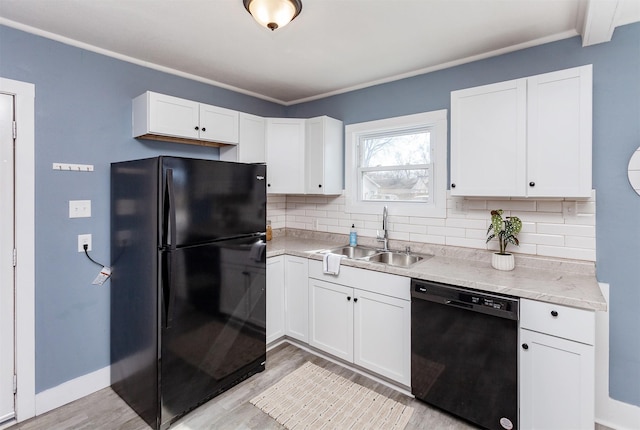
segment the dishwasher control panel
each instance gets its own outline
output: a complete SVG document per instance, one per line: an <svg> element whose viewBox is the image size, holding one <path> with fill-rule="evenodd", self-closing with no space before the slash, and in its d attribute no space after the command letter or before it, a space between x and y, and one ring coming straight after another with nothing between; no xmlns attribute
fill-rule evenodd
<svg viewBox="0 0 640 430"><path fill-rule="evenodd" d="M427 281L412 279L412 300L427 300L447 305L471 310L517 320L519 312L519 299L515 297L497 295L451 285Z"/></svg>

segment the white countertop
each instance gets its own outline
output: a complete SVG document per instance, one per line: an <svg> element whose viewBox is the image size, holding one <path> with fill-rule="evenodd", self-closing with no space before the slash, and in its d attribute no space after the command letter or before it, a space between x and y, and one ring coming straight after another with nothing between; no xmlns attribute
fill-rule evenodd
<svg viewBox="0 0 640 430"><path fill-rule="evenodd" d="M384 264L343 258L343 265L466 287L475 289L591 310L606 310L607 306L596 279L593 263L542 258L538 259L523 257L520 265L516 256L516 268L512 271L500 271L492 268L487 257L487 252L482 250L466 250L462 252L456 252L454 247L450 253L444 247L439 253L406 268L389 266ZM284 254L319 260L323 257L318 251L334 248L347 243L336 241L330 236L326 238L311 238L284 236L275 238L267 243L267 258Z"/></svg>

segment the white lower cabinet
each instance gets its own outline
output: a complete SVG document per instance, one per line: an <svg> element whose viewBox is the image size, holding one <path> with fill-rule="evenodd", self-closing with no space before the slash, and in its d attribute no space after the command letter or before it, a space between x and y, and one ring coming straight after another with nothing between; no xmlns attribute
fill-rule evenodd
<svg viewBox="0 0 640 430"><path fill-rule="evenodd" d="M285 255L284 260L284 268L285 278L284 283L285 313L285 335L303 342L308 342L308 280L308 259L300 257Z"/></svg>
<svg viewBox="0 0 640 430"><path fill-rule="evenodd" d="M309 311L310 329L309 344L334 356L353 363L353 332L353 319L354 309L353 304L354 292L353 288L309 278Z"/></svg>
<svg viewBox="0 0 640 430"><path fill-rule="evenodd" d="M355 364L406 386L410 386L410 347L411 319L409 278L350 267L342 267L339 276L322 274L321 261L309 261L309 344L336 357Z"/></svg>
<svg viewBox="0 0 640 430"><path fill-rule="evenodd" d="M268 258L266 264L266 342L270 343L284 336L285 334L285 291L284 283L285 279L284 274L284 256L279 256Z"/></svg>
<svg viewBox="0 0 640 430"><path fill-rule="evenodd" d="M529 429L592 429L594 425L594 356L595 312L528 300L521 298L520 343L520 369L519 373L520 401L520 428L524 430Z"/></svg>
<svg viewBox="0 0 640 430"><path fill-rule="evenodd" d="M410 301L399 299L362 290L356 290L353 295L357 300L354 304L354 363L381 375L391 378L407 386L411 386L410 371L410 358L411 350L410 346L411 314Z"/></svg>

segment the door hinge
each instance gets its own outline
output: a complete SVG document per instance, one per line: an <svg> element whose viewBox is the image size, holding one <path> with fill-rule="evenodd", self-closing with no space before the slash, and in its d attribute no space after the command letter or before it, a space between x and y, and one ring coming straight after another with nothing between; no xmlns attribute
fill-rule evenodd
<svg viewBox="0 0 640 430"><path fill-rule="evenodd" d="M13 267L16 267L17 265L17 249L14 248L13 251Z"/></svg>
<svg viewBox="0 0 640 430"><path fill-rule="evenodd" d="M16 121L12 121L12 129L13 139L17 139L17 123Z"/></svg>
<svg viewBox="0 0 640 430"><path fill-rule="evenodd" d="M13 376L13 393L16 394L17 392L17 376L15 373Z"/></svg>

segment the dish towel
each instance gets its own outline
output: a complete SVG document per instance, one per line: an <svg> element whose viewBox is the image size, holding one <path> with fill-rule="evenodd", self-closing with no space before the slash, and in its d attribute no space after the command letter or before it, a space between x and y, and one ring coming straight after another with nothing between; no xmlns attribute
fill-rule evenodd
<svg viewBox="0 0 640 430"><path fill-rule="evenodd" d="M251 259L257 262L259 262L263 260L264 253L266 249L266 245L264 242L260 241L253 244L250 250L249 257Z"/></svg>
<svg viewBox="0 0 640 430"><path fill-rule="evenodd" d="M324 254L323 261L323 272L326 274L338 275L339 273L341 261L345 256L344 255L340 255L329 253Z"/></svg>

